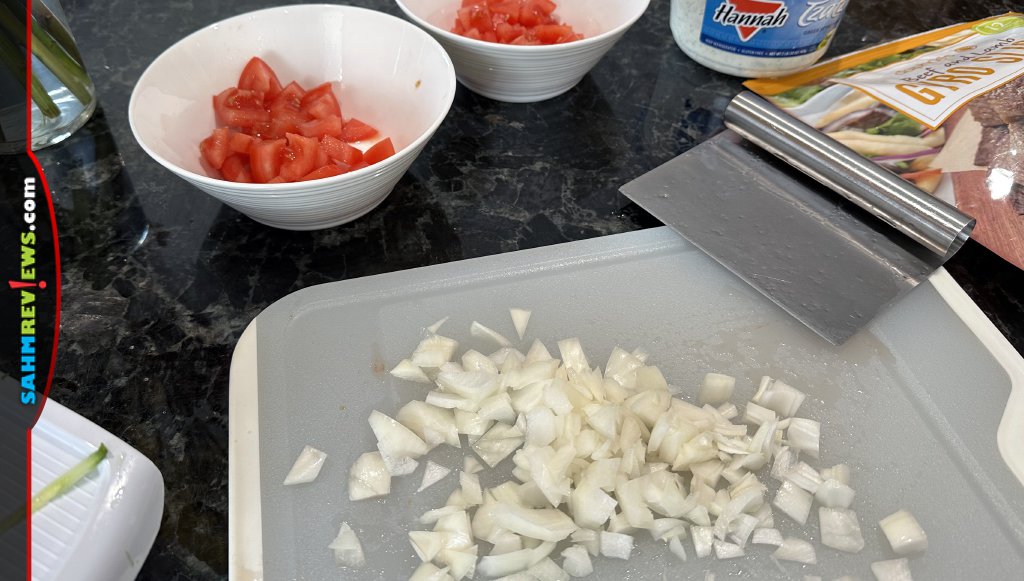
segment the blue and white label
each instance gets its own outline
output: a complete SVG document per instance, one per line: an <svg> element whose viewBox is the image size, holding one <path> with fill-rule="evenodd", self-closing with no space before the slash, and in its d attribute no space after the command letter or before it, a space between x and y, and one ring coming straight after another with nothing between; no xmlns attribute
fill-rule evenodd
<svg viewBox="0 0 1024 581"><path fill-rule="evenodd" d="M842 18L848 0L707 0L699 41L709 46L740 55L769 58L791 57L812 53L825 46Z"/></svg>

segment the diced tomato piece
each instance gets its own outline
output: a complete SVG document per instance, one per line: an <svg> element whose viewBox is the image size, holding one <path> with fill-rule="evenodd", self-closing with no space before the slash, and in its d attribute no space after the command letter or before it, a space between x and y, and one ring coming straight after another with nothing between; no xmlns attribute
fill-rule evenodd
<svg viewBox="0 0 1024 581"><path fill-rule="evenodd" d="M241 74L238 83L238 88L254 90L263 94L265 100L268 102L272 101L282 89L282 87L276 75L269 65L258 57L253 57L246 65Z"/></svg>
<svg viewBox="0 0 1024 581"><path fill-rule="evenodd" d="M248 154L251 144L258 139L245 133L233 132L230 137L230 148L234 153Z"/></svg>
<svg viewBox="0 0 1024 581"><path fill-rule="evenodd" d="M215 113L219 122L230 127L247 128L270 120L269 115L263 107L263 97L261 92L240 89L232 87L213 97Z"/></svg>
<svg viewBox="0 0 1024 581"><path fill-rule="evenodd" d="M390 138L385 138L368 149L364 154L363 161L370 165L377 163L395 154L395 150L392 142Z"/></svg>
<svg viewBox="0 0 1024 581"><path fill-rule="evenodd" d="M205 139L200 144L200 152L207 163L217 169L221 169L225 161L231 153L229 142L230 140L229 130L226 128L217 128Z"/></svg>
<svg viewBox="0 0 1024 581"><path fill-rule="evenodd" d="M298 181L307 181L340 175L347 172L345 169L336 165L324 165L300 178Z"/></svg>
<svg viewBox="0 0 1024 581"><path fill-rule="evenodd" d="M306 92L299 84L293 81L283 88L281 91L271 103L268 109L273 113L285 109L297 111L301 110L301 101Z"/></svg>
<svg viewBox="0 0 1024 581"><path fill-rule="evenodd" d="M281 183L286 183L286 180L279 176L278 176L265 183L270 183L274 184Z"/></svg>
<svg viewBox="0 0 1024 581"><path fill-rule="evenodd" d="M273 179L279 176L283 160L282 156L286 143L285 139L272 139L252 143L250 150L250 162L252 178L255 182L264 183L272 183Z"/></svg>
<svg viewBox="0 0 1024 581"><path fill-rule="evenodd" d="M343 130L343 124L342 119L338 116L332 116L322 119L313 119L298 126L299 133L305 136L320 138L326 135L337 137L341 137Z"/></svg>
<svg viewBox="0 0 1024 581"><path fill-rule="evenodd" d="M283 160L280 170L280 176L287 181L296 181L316 168L319 143L317 139L293 133L286 134L287 146L282 154Z"/></svg>
<svg viewBox="0 0 1024 581"><path fill-rule="evenodd" d="M526 0L526 3L530 10L540 15L547 16L553 13L558 6L551 0Z"/></svg>
<svg viewBox="0 0 1024 581"><path fill-rule="evenodd" d="M315 119L321 119L331 117L341 117L341 108L333 92L328 92L307 103L303 100L302 112Z"/></svg>
<svg viewBox="0 0 1024 581"><path fill-rule="evenodd" d="M321 150L325 151L330 159L343 163L350 166L362 161L363 157L362 151L340 140L328 135L322 138L320 144Z"/></svg>
<svg viewBox="0 0 1024 581"><path fill-rule="evenodd" d="M322 167L331 163L331 159L325 150L318 144L316 162L314 167Z"/></svg>
<svg viewBox="0 0 1024 581"><path fill-rule="evenodd" d="M310 119L299 111L288 109L283 109L271 114L270 123L253 128L253 134L257 137L264 139L278 139L285 138L287 133L299 133L299 126Z"/></svg>
<svg viewBox="0 0 1024 581"><path fill-rule="evenodd" d="M568 38L572 36L573 32L572 28L564 25L546 24L541 24L534 27L532 31L535 38L544 44L554 44L559 42L563 38Z"/></svg>
<svg viewBox="0 0 1024 581"><path fill-rule="evenodd" d="M504 15L509 18L513 18L518 19L519 14L522 2L519 0L504 0L487 4L491 13Z"/></svg>
<svg viewBox="0 0 1024 581"><path fill-rule="evenodd" d="M501 23L496 26L495 30L498 40L498 42L508 44L518 37L523 35L526 31L525 27L518 25L514 25L506 23Z"/></svg>
<svg viewBox="0 0 1024 581"><path fill-rule="evenodd" d="M370 138L378 134L377 129L353 117L345 123L340 137L343 141L350 142L359 141Z"/></svg>
<svg viewBox="0 0 1024 581"><path fill-rule="evenodd" d="M366 161L361 161L357 163L350 166L349 171L356 171L370 166L369 165Z"/></svg>
<svg viewBox="0 0 1024 581"><path fill-rule="evenodd" d="M247 157L239 154L235 154L228 157L221 168L221 172L225 179L236 182L245 183L251 183L252 180Z"/></svg>
<svg viewBox="0 0 1024 581"><path fill-rule="evenodd" d="M483 39L482 35L478 29L474 28L470 28L463 33L463 37L464 36L471 39L479 40Z"/></svg>

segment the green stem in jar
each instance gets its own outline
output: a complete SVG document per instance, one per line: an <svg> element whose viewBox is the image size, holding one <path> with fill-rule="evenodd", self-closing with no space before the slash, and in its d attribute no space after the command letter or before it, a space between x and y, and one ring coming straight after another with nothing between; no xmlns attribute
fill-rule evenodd
<svg viewBox="0 0 1024 581"><path fill-rule="evenodd" d="M7 70L11 72L23 89L25 88L26 76L24 53L18 49L6 35L0 35L0 61ZM33 75L31 84L32 98L43 115L49 118L59 117L61 113L59 108L39 81Z"/></svg>
<svg viewBox="0 0 1024 581"><path fill-rule="evenodd" d="M84 67L84 62L69 29L64 24L50 9L43 1L34 1L32 5L33 20L36 26L41 26L63 49L80 67ZM5 0L10 3L15 0Z"/></svg>

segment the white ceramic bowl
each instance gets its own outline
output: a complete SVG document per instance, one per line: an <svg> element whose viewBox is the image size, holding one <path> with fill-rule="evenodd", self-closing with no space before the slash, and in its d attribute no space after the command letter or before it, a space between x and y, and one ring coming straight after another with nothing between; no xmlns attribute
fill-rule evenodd
<svg viewBox="0 0 1024 581"><path fill-rule="evenodd" d="M408 17L432 34L446 49L453 60L458 78L470 90L492 99L509 102L536 102L560 95L575 86L646 10L650 0L556 0L558 6L554 14L584 36L582 40L557 45L529 46L500 44L470 39L451 32L461 0L396 0L399 7Z"/></svg>
<svg viewBox="0 0 1024 581"><path fill-rule="evenodd" d="M129 119L135 138L150 156L179 176L255 220L271 226L295 230L321 229L348 222L372 210L387 196L446 116L454 97L456 80L453 66L446 52L431 36L402 19L371 10L339 5L299 5L266 9L230 18L195 32L166 50L144 71L130 98ZM201 164L198 145L215 127L211 96L236 83L243 67L252 56L260 56L274 69L283 83L294 80L308 88L328 80L332 81L346 117L354 116L376 127L394 142L397 154L367 168L322 180L281 184L241 184L210 177ZM358 144L363 150L372 143Z"/></svg>

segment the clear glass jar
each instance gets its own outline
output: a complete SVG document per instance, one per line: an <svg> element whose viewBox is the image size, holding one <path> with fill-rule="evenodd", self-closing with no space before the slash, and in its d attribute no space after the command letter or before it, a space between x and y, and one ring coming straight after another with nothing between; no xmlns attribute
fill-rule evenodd
<svg viewBox="0 0 1024 581"><path fill-rule="evenodd" d="M728 74L747 78L781 76L802 70L814 64L827 50L849 0L671 0L670 25L676 43L692 59L706 67Z"/></svg>
<svg viewBox="0 0 1024 581"><path fill-rule="evenodd" d="M96 96L94 86L84 67L83 61L68 27L66 17L58 0L33 0L32 5L33 30L32 35L32 75L33 83L32 106L32 149L37 150L64 140L88 121L96 107Z"/></svg>

